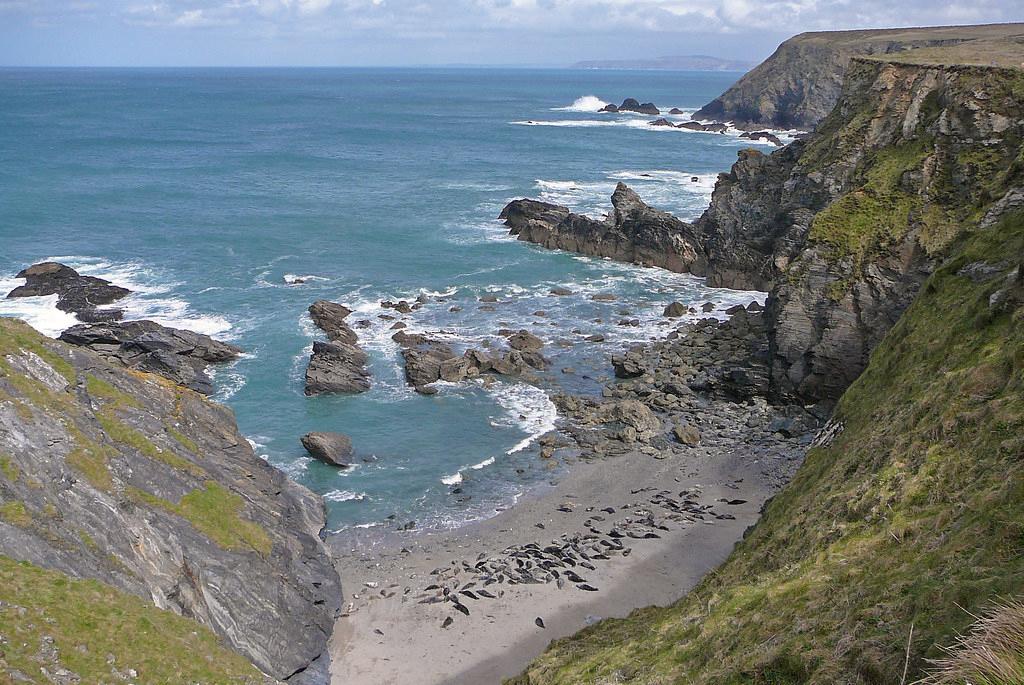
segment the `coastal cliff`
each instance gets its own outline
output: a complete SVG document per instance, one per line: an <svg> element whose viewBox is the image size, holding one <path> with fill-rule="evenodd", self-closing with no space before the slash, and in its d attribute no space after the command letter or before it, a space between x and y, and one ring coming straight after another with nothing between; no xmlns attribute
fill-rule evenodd
<svg viewBox="0 0 1024 685"><path fill-rule="evenodd" d="M910 682L948 668L952 679L937 674L929 683L987 681L954 647L943 665L933 661L1000 598L1010 598L1024 586L1024 550L1018 530L1024 518L1024 487L1019 462L1024 446L1024 166L1024 70L956 63L956 53L939 51L897 59L851 59L837 105L813 135L767 157L747 150L729 173L720 177L710 209L694 225L712 284L770 288L766 314L773 399L799 401L830 417L791 483L765 507L762 517L723 565L672 607L640 609L625 619L605 621L550 646L514 683L836 683ZM996 646L988 653L1017 664ZM1023 62L1019 44L1009 61Z"/></svg>
<svg viewBox="0 0 1024 685"><path fill-rule="evenodd" d="M703 120L732 121L736 126L750 130L763 127L807 130L815 127L833 108L839 99L846 70L852 58L860 56L882 56L918 49L937 48L946 52L953 46L962 46L966 50L956 58L962 63L965 55L974 55L977 64L989 64L992 60L985 49L987 42L1024 34L1024 27L1019 24L802 33L782 43L773 55L745 75L723 94L696 112L693 118Z"/></svg>
<svg viewBox="0 0 1024 685"><path fill-rule="evenodd" d="M110 645L112 627L86 622L63 633L59 620L50 630L4 615L3 628L45 642L53 658L43 663L33 656L41 644L30 644L27 652L10 646L0 658L1 673L35 673L41 666L75 675L59 682L107 682L115 669L133 668L141 682L165 682L188 675L188 682L262 682L263 676L218 644L209 630L270 677L291 682L321 683L326 673L325 648L341 598L340 582L319 537L325 521L321 500L255 455L238 430L230 410L159 376L111 364L94 352L43 337L18 320L0 319L0 539L1 607L21 606L38 620L61 610L46 603L60 596L98 602L121 618L108 620L120 630L130 620L160 627L160 660L130 640ZM168 611L185 618L163 618Z"/></svg>

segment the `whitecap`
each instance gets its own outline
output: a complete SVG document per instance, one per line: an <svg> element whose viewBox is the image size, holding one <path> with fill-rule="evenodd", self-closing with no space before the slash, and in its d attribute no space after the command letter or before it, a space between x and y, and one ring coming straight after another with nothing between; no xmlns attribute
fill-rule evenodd
<svg viewBox="0 0 1024 685"><path fill-rule="evenodd" d="M367 494L362 492L356 492L345 490L330 490L322 496L324 500L337 503L351 501L363 501L367 496Z"/></svg>
<svg viewBox="0 0 1024 685"><path fill-rule="evenodd" d="M576 99L571 105L562 107L552 108L552 111L587 112L597 112L609 104L597 97L592 95L586 95Z"/></svg>
<svg viewBox="0 0 1024 685"><path fill-rule="evenodd" d="M441 478L442 483L449 486L458 484L463 481L463 477L461 471L458 471L453 474L448 475Z"/></svg>

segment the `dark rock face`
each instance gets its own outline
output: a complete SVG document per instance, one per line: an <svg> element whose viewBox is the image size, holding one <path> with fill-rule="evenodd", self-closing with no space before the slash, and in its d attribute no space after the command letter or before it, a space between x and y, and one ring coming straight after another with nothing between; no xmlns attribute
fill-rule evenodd
<svg viewBox="0 0 1024 685"><path fill-rule="evenodd" d="M354 452L350 438L344 434L327 432L311 432L301 437L300 441L309 454L313 457L327 464L340 467L347 467Z"/></svg>
<svg viewBox="0 0 1024 685"><path fill-rule="evenodd" d="M1024 129L1021 104L1004 88L1005 78L998 69L934 67L853 59L848 66L845 86L836 108L815 133L768 156L744 150L729 174L720 175L709 210L695 223L708 258L709 285L770 290L768 301L772 396L778 401L830 406L866 366L871 351L900 316L957 235L973 227L963 208L975 207L979 216L1013 208L1013 183L999 181L992 170L1011 165ZM886 229L866 243L854 233L855 225ZM993 161L987 170L967 161L978 153ZM899 206L898 214L878 210L878 206ZM982 153L977 141L986 140Z"/></svg>
<svg viewBox="0 0 1024 685"><path fill-rule="evenodd" d="M649 125L653 126L666 127L675 127L675 124L664 118L660 118L656 120L649 123Z"/></svg>
<svg viewBox="0 0 1024 685"><path fill-rule="evenodd" d="M502 210L500 217L518 239L540 244L551 249L560 249L627 262L660 267L679 272L704 273L705 260L691 225L645 204L634 191L620 182L612 196L613 212L600 221L572 213L565 207L527 199L513 201Z"/></svg>
<svg viewBox="0 0 1024 685"><path fill-rule="evenodd" d="M787 40L765 61L746 74L723 94L696 112L692 117L706 120L733 121L737 127L750 129L766 127L788 129L812 129L827 116L839 100L846 71L852 58L860 56L895 54L916 48L954 45L980 37L979 33L992 34L995 27L945 27L939 28L877 30L803 33ZM1006 24L1005 34L1012 35L1020 31L1013 24Z"/></svg>
<svg viewBox="0 0 1024 685"><path fill-rule="evenodd" d="M316 340L313 344L313 351L305 375L305 395L315 395L328 393L351 394L364 392L370 389L370 372L365 368L368 360L367 354L356 346L340 342L327 343Z"/></svg>
<svg viewBox="0 0 1024 685"><path fill-rule="evenodd" d="M443 363L458 357L447 343L430 340L422 340L403 348L402 353L405 363L405 372L407 380L414 388L419 389L441 379L441 368Z"/></svg>
<svg viewBox="0 0 1024 685"><path fill-rule="evenodd" d="M68 266L55 262L45 262L30 266L18 273L17 278L26 278L26 284L13 289L6 297L10 298L58 295L57 307L63 311L74 313L80 320L94 322L120 320L123 316L123 311L116 309L98 309L102 306L108 305L129 295L129 290L112 284L106 280L90 276L84 276Z"/></svg>
<svg viewBox="0 0 1024 685"><path fill-rule="evenodd" d="M366 367L369 358L358 345L358 336L345 320L353 311L343 305L320 299L309 307L309 313L315 325L326 333L330 343L314 342L312 355L305 374L305 395L313 395L329 393L350 394L365 392L370 388L370 374Z"/></svg>
<svg viewBox="0 0 1024 685"><path fill-rule="evenodd" d="M325 522L322 500L258 457L238 430L231 411L191 391L111 364L91 350L44 338L20 322L0 318L0 395L18 400L0 402L0 451L4 456L4 474L0 475L0 501L20 503L26 516L13 520L0 516L0 554L80 578L93 578L210 627L229 645L276 679L307 683L326 682L327 644L342 595L340 582L319 536Z"/></svg>
<svg viewBox="0 0 1024 685"><path fill-rule="evenodd" d="M508 339L510 347L515 350L525 351L526 350L539 350L544 344L542 340L525 329L523 329L511 335Z"/></svg>
<svg viewBox="0 0 1024 685"><path fill-rule="evenodd" d="M687 307L678 301L674 301L665 307L663 312L663 316L673 318L677 318L683 316L688 312Z"/></svg>
<svg viewBox="0 0 1024 685"><path fill-rule="evenodd" d="M351 345L356 345L358 338L354 331L345 323L345 319L352 313L350 309L340 304L324 300L320 300L313 303L308 310L312 320L316 326L326 333L329 340L341 342Z"/></svg>
<svg viewBox="0 0 1024 685"><path fill-rule="evenodd" d="M60 337L62 341L93 350L110 362L121 364L129 368L158 374L178 384L204 394L211 394L214 388L206 370L209 364L228 362L236 358L242 351L234 346L195 332L167 327L148 320L77 325L63 332Z"/></svg>
<svg viewBox="0 0 1024 685"><path fill-rule="evenodd" d="M755 131L751 132L745 132L740 135L740 137L756 141L761 141L770 142L779 147L783 146L783 142L775 135L767 131Z"/></svg>
<svg viewBox="0 0 1024 685"><path fill-rule="evenodd" d="M651 115L660 115L660 110L652 103L641 103L633 98L626 98L620 106L615 110L606 110L609 111L617 111L621 112L625 111Z"/></svg>

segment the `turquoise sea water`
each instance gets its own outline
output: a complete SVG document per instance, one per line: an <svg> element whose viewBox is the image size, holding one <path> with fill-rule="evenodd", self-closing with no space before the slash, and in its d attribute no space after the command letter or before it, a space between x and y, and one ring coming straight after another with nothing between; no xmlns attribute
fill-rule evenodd
<svg viewBox="0 0 1024 685"><path fill-rule="evenodd" d="M729 86L739 74L593 71L445 69L312 69L308 70L0 70L0 289L18 285L14 273L31 263L52 257L134 289L128 313L228 339L247 350L246 358L217 372L218 398L230 405L259 453L326 498L332 530L358 525L452 526L510 504L529 485L552 477L531 441L555 424L549 395L559 384L590 391L614 350L664 333L661 309L670 301L747 303L752 294L707 290L699 279L548 251L511 240L495 217L508 199L539 196L599 216L616 182L623 179L653 205L693 219L706 207L715 178L749 142L737 137L653 128L645 116L597 114L600 103L629 97L693 111ZM406 320L412 330L437 332L459 347L495 340L498 328L527 328L548 341L553 373L539 387L511 382L444 386L438 396L422 397L408 390L380 299L414 298L424 292L433 300ZM349 322L372 321L359 335L372 358L373 390L361 396L305 398L301 378L316 331L305 314L307 305L324 297L356 308ZM340 472L307 459L297 437L310 430L337 430L351 435L363 462ZM21 316L49 335L74 322L54 308L52 298L0 302L0 314ZM495 312L480 311L477 298L486 293L500 297ZM547 293L555 285L571 288L578 295L557 299ZM618 302L593 302L589 294L617 294ZM582 342L592 332L607 335L605 344ZM621 318L640 318L641 327L615 326Z"/></svg>

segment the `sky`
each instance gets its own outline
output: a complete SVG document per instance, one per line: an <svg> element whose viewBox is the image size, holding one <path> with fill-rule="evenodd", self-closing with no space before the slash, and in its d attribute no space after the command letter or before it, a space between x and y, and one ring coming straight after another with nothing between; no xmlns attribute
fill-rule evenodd
<svg viewBox="0 0 1024 685"><path fill-rule="evenodd" d="M1024 0L973 0L955 3L938 0L241 0L0 0L0 66L279 66L502 64L560 66L587 59L645 59L668 55L706 54L725 58L758 61L769 55L781 40L802 31L1024 21Z"/></svg>

